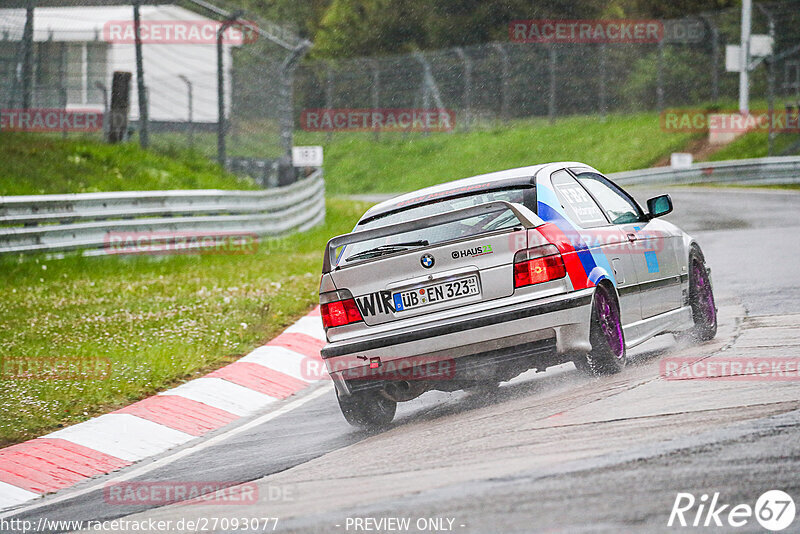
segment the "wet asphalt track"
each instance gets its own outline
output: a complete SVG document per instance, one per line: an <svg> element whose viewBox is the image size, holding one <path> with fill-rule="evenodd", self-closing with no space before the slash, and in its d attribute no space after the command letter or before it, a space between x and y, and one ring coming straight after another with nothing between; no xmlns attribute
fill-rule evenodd
<svg viewBox="0 0 800 534"><path fill-rule="evenodd" d="M800 194L794 192L705 188L671 189L676 211L667 217L698 237L712 270L720 311L720 334L716 340L700 347L682 346L666 335L637 349L633 365L617 376L594 380L581 376L569 364L539 375L527 374L502 387L491 399L463 393L432 393L400 406L395 426L375 437L351 430L342 418L330 389L296 409L220 443L131 479L143 481L257 481L263 501L253 506L171 506L154 508L105 504L101 485L116 478L119 472L64 492L14 517L32 519L181 519L207 517L279 517L278 532L354 532L353 518L409 517L413 533L420 518L439 518L455 532L616 531L681 531L665 526L676 492L719 493L723 502L752 504L765 489L783 489L800 504L800 411L800 382L713 381L665 381L658 378L658 359L666 353L692 356L753 355L797 356L800 351L800 286L797 282L800 238ZM290 497L269 502L269 488L278 488ZM741 531L764 531L753 519ZM632 190L641 201L657 191ZM787 532L800 529L798 518Z"/></svg>

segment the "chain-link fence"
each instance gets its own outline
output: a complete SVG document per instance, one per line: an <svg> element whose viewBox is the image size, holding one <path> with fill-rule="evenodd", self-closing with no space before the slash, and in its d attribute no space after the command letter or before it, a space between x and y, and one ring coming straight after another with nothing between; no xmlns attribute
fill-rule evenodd
<svg viewBox="0 0 800 534"><path fill-rule="evenodd" d="M520 43L507 41L418 53L380 57L307 61L302 64L297 75L295 108L297 113L304 109L368 109L442 107L455 111L458 130L503 120L538 116L552 119L570 115L641 111L660 111L670 107L721 105L734 111L738 91L738 73L726 72L725 46L740 44L740 9L728 9L675 20L661 21L664 36L657 42L625 43ZM796 2L760 4L753 14L753 34L774 34L774 54L790 49L800 41L800 9ZM785 81L774 88L779 97L788 96L799 85L796 59L781 58L775 62L775 72L785 72ZM760 65L751 74L751 94L754 99L768 98L768 70Z"/></svg>
<svg viewBox="0 0 800 534"><path fill-rule="evenodd" d="M110 129L121 129L116 138L133 140L169 153L176 150L192 150L218 160L235 172L249 175L266 186L292 181L295 173L286 159L292 145L292 75L296 64L311 44L279 26L258 20L230 6L198 0L74 0L50 1L9 0L0 10L0 102L4 129L49 132L55 135L110 136ZM129 73L119 86L113 88L115 72Z"/></svg>
<svg viewBox="0 0 800 534"><path fill-rule="evenodd" d="M295 125L303 126L302 112L311 109L449 109L455 113L456 129L468 129L509 119L607 113L664 109L679 106L731 107L738 94L738 75L725 69L725 47L739 42L740 11L732 9L663 22L663 38L654 43L566 43L548 44L501 42L401 55L333 60L303 60L310 45L290 31L239 11L232 0L69 0L6 0L0 10L0 128L44 131L63 136L76 135L109 136L125 115L130 121L120 136L165 151L194 150L268 186L293 180L293 171L288 158ZM796 1L757 4L753 14L753 33L774 36L773 54L755 68L751 78L751 95L755 100L773 98L776 109L800 109L800 10ZM127 72L128 112L115 113L114 105L126 107L113 87L114 72ZM135 14L138 10L141 45L137 54Z"/></svg>
<svg viewBox="0 0 800 534"><path fill-rule="evenodd" d="M767 96L770 113L776 113L783 117L788 127L783 130L769 129L769 155L787 155L800 153L800 38L798 30L800 21L800 4L792 3L756 4L757 10L766 21L767 33L775 39L773 54L765 58L767 77Z"/></svg>

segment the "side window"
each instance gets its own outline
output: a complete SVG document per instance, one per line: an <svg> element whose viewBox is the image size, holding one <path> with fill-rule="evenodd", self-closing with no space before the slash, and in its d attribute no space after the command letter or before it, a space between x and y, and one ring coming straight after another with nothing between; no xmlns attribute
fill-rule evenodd
<svg viewBox="0 0 800 534"><path fill-rule="evenodd" d="M565 170L558 170L551 175L551 180L559 200L569 216L583 228L590 228L608 225L608 222L597 204L581 185Z"/></svg>
<svg viewBox="0 0 800 534"><path fill-rule="evenodd" d="M642 214L638 205L625 194L615 185L603 176L593 172L576 170L577 179L597 200L611 222L615 224L621 224L642 221Z"/></svg>

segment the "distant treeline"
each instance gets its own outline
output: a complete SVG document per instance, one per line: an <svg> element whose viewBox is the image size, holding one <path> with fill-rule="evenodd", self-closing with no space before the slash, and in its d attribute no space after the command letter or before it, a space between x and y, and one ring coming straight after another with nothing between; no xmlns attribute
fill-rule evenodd
<svg viewBox="0 0 800 534"><path fill-rule="evenodd" d="M319 58L336 58L397 53L468 45L508 39L508 23L514 19L677 18L702 12L738 6L740 2L732 0L436 0L234 0L254 14L293 27L302 35L316 43L311 54Z"/></svg>

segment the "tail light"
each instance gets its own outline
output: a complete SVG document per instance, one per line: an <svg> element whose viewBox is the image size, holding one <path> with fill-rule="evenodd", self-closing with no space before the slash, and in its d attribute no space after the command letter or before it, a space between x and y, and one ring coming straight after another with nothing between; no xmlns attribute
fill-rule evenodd
<svg viewBox="0 0 800 534"><path fill-rule="evenodd" d="M320 309L323 325L325 329L341 326L364 320L351 293L345 290L321 295L321 305Z"/></svg>
<svg viewBox="0 0 800 534"><path fill-rule="evenodd" d="M523 250L516 253L514 261L514 279L515 289L526 286L566 277L566 269L562 258L555 245L550 244L531 249Z"/></svg>

